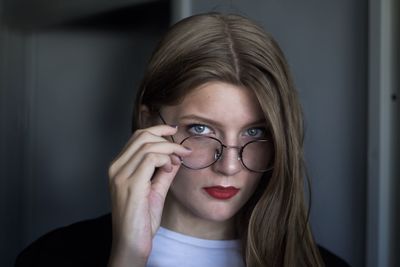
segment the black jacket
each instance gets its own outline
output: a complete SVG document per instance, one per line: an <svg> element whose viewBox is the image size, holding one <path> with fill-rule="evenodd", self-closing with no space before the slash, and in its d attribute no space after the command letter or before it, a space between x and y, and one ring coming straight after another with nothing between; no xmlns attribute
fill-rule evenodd
<svg viewBox="0 0 400 267"><path fill-rule="evenodd" d="M111 231L111 216L108 214L95 219L79 222L50 232L37 240L21 252L16 261L15 267L76 267L107 266L111 245L112 236ZM344 261L324 248L319 247L321 255L327 267L349 267Z"/></svg>

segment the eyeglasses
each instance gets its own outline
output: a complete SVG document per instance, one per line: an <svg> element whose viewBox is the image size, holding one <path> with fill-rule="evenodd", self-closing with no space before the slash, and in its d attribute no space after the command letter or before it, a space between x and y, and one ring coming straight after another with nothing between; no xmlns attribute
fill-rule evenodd
<svg viewBox="0 0 400 267"><path fill-rule="evenodd" d="M224 149L238 149L238 159L245 168L254 172L265 172L269 170L269 164L271 153L270 142L267 140L254 140L247 143L243 146L228 146L224 144L217 138L206 136L193 135L186 138L181 141L180 144L192 150L192 153L188 156L182 158L182 164L189 169L197 170L206 168L212 165L223 157Z"/></svg>
<svg viewBox="0 0 400 267"><path fill-rule="evenodd" d="M214 137L199 135L192 135L183 139L180 144L192 150L192 153L188 156L181 158L182 164L184 167L194 170L198 170L206 168L217 162L218 160L223 158L224 149L238 149L238 159L247 170L255 172L266 172L272 169L270 166L271 154L271 142L266 139L253 140L241 146L228 146L224 144L218 139ZM162 121L166 124L166 123L160 113L159 115ZM171 139L175 142L174 138Z"/></svg>

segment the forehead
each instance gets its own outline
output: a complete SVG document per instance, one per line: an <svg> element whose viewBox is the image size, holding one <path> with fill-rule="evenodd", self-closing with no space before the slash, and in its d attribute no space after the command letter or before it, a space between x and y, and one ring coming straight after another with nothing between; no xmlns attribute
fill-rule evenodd
<svg viewBox="0 0 400 267"><path fill-rule="evenodd" d="M174 116L186 115L190 114L204 116L213 120L233 122L237 121L246 123L264 118L258 99L252 90L223 82L209 82L190 91L178 105L167 107L164 110Z"/></svg>

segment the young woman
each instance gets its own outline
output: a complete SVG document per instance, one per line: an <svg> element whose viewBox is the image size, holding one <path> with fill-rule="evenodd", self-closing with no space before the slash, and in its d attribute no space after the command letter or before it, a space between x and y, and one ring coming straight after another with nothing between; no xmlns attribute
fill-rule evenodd
<svg viewBox="0 0 400 267"><path fill-rule="evenodd" d="M132 136L118 157L112 163L109 170L112 205L112 220L107 217L73 225L47 235L23 252L17 262L21 266L51 266L51 257L60 267L67 262L73 266L171 266L347 266L344 262L315 244L308 223L308 213L303 194L304 165L302 152L303 140L302 113L284 56L275 41L257 25L242 16L212 13L192 16L179 22L170 29L153 54L136 100Z"/></svg>

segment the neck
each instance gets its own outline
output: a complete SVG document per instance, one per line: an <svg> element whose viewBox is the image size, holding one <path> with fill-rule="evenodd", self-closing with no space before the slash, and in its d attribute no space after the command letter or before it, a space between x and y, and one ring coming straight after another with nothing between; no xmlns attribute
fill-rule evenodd
<svg viewBox="0 0 400 267"><path fill-rule="evenodd" d="M229 240L237 238L235 227L235 217L225 221L213 221L198 217L176 201L171 201L172 196L168 193L165 203L161 222L161 226L173 231L203 239L216 240Z"/></svg>

